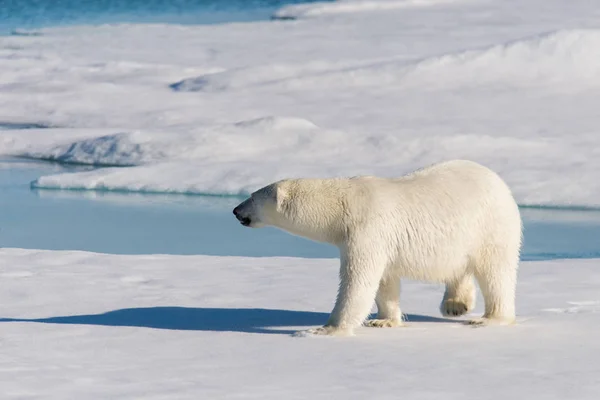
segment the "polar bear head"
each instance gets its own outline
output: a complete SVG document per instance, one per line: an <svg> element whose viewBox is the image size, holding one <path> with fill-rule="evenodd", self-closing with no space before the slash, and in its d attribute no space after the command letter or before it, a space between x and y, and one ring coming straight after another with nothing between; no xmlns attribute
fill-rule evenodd
<svg viewBox="0 0 600 400"><path fill-rule="evenodd" d="M234 208L233 213L238 220L243 226L257 228L271 225L276 226L281 217L281 208L285 195L283 189L279 187L280 181L262 188L252 193L250 197Z"/></svg>
<svg viewBox="0 0 600 400"><path fill-rule="evenodd" d="M304 179L283 180L264 187L251 194L250 198L239 204L233 211L234 215L242 225L256 228L266 226L273 226L295 235L322 242L337 243L343 230L344 200L344 190L340 190L340 180L312 179Z"/></svg>

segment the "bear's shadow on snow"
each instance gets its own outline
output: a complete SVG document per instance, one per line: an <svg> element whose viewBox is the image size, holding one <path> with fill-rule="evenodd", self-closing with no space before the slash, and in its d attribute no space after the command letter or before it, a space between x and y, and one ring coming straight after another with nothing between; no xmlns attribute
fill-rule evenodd
<svg viewBox="0 0 600 400"><path fill-rule="evenodd" d="M2 318L0 322L23 322L57 324L138 327L169 330L235 332L270 334L292 334L298 330L289 327L299 327L320 326L327 322L329 314L320 312L251 308L198 308L176 307L150 307L148 308L132 308L116 310L100 314L62 316L34 319ZM405 315L408 322L457 322L451 320L419 315Z"/></svg>

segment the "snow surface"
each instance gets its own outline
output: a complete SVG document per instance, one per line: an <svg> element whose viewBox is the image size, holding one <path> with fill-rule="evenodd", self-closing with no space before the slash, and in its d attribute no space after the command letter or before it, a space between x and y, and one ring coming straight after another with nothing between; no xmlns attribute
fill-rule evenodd
<svg viewBox="0 0 600 400"><path fill-rule="evenodd" d="M455 158L472 159L493 168L507 180L520 204L600 207L600 115L596 106L600 93L600 9L592 1L536 0L406 0L348 1L289 6L278 12L300 20L197 26L127 24L40 30L39 35L0 37L0 129L26 127L35 129L0 131L0 153L112 167L98 170L41 177L32 185L47 188L226 194L246 194L279 178L305 176L400 175L432 163Z"/></svg>
<svg viewBox="0 0 600 400"><path fill-rule="evenodd" d="M600 260L577 260L522 263L518 291L518 324L511 327L472 328L440 317L437 309L443 293L442 286L408 282L403 285L402 305L408 319L407 327L388 329L362 328L352 338L293 337L293 331L323 324L330 310L337 286L337 261L284 258L236 258L197 256L120 256L88 253L0 249L0 321L2 352L0 381L3 399L141 398L146 399L398 399L503 399L511 398L595 400L600 389L600 344L597 335L600 325ZM482 310L481 298L476 313Z"/></svg>
<svg viewBox="0 0 600 400"><path fill-rule="evenodd" d="M381 0L375 1L353 0L342 0L340 1L311 3L307 4L296 4L285 6L276 11L273 16L274 19L293 19L322 16L326 15L373 11L390 10L415 7L427 7L448 4L459 3L466 0Z"/></svg>

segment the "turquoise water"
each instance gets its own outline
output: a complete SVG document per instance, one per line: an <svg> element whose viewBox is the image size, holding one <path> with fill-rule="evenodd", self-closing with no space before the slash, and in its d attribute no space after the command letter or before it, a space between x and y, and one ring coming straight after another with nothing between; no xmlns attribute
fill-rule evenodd
<svg viewBox="0 0 600 400"><path fill-rule="evenodd" d="M44 174L81 170L81 167L67 167L49 163L11 159L0 159L0 247L11 247L58 250L78 250L122 254L195 254L249 256L268 256L333 257L337 254L334 248L288 235L271 228L252 230L241 226L231 212L240 199L174 195L147 195L41 190L32 190L29 185L31 181Z"/></svg>
<svg viewBox="0 0 600 400"><path fill-rule="evenodd" d="M312 242L271 228L253 229L242 227L230 212L241 200L233 198L167 195L146 195L46 190L32 190L29 185L31 181L44 174L81 170L83 167L69 167L48 163L6 158L0 160L0 247L11 247L58 250L81 250L121 254L199 254L229 256L285 256L326 258L337 257L337 250L331 246ZM600 257L600 211L589 211L522 209L525 226L525 241L523 255L524 260L564 258Z"/></svg>
<svg viewBox="0 0 600 400"><path fill-rule="evenodd" d="M28 29L51 26L82 24L153 22L188 24L203 24L268 19L275 9L287 4L312 2L310 0L0 0L0 34L5 34L18 29Z"/></svg>

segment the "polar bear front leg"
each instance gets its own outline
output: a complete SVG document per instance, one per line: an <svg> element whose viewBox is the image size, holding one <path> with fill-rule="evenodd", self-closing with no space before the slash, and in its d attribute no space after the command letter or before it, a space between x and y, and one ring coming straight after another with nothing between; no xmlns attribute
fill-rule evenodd
<svg viewBox="0 0 600 400"><path fill-rule="evenodd" d="M379 284L379 288L376 295L375 301L378 309L377 318L368 320L365 322L365 326L374 327L394 327L402 325L402 316L399 304L400 294L400 277L396 276L384 276Z"/></svg>
<svg viewBox="0 0 600 400"><path fill-rule="evenodd" d="M362 251L357 253L349 252L341 255L340 278L340 284L335 305L325 326L307 331L307 333L319 335L344 336L352 336L355 328L361 326L369 314L374 301L385 266L384 260L376 254Z"/></svg>

